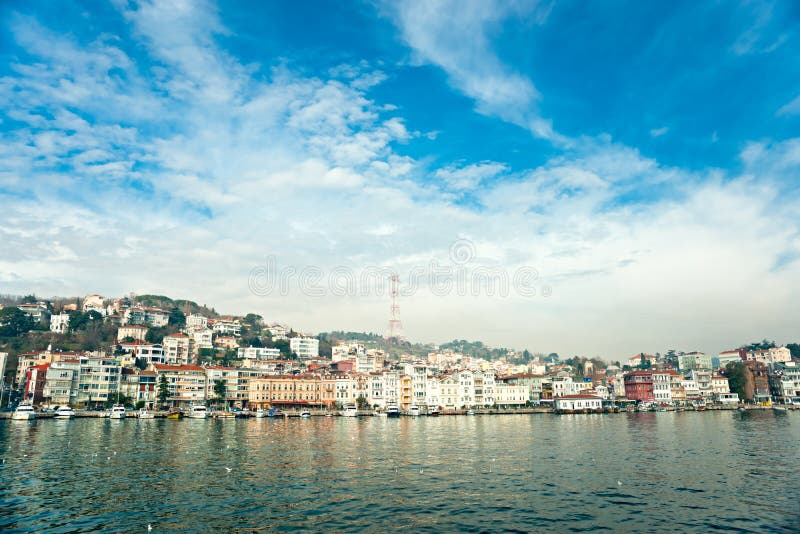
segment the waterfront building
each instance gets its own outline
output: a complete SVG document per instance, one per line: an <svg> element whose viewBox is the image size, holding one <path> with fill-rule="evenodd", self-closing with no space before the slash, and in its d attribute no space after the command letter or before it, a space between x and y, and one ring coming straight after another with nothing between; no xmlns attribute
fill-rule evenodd
<svg viewBox="0 0 800 534"><path fill-rule="evenodd" d="M308 337L295 337L290 339L290 350L297 355L298 359L303 360L313 359L319 357L319 339Z"/></svg>
<svg viewBox="0 0 800 534"><path fill-rule="evenodd" d="M52 405L76 404L80 366L80 359L66 359L49 364L43 393L44 401Z"/></svg>
<svg viewBox="0 0 800 534"><path fill-rule="evenodd" d="M194 365L175 365L153 364L147 368L157 373L157 388L162 376L166 377L168 389L167 403L177 407L188 407L194 404L204 404L206 400L206 373L204 368Z"/></svg>
<svg viewBox="0 0 800 534"><path fill-rule="evenodd" d="M518 373L499 378L500 381L509 385L513 385L526 386L529 390L529 399L532 401L538 401L542 398L543 384L546 379L543 374L527 373Z"/></svg>
<svg viewBox="0 0 800 534"><path fill-rule="evenodd" d="M722 395L730 392L729 387L729 383L726 377L720 375L715 373L711 377L710 382L712 395L714 398L718 398Z"/></svg>
<svg viewBox="0 0 800 534"><path fill-rule="evenodd" d="M337 402L337 383L332 377L310 374L301 374L299 375L253 378L250 383L248 404L251 409L266 409L275 407L284 408L296 408L311 407L333 409Z"/></svg>
<svg viewBox="0 0 800 534"><path fill-rule="evenodd" d="M399 377L399 382L398 405L401 410L408 410L410 406L414 403L413 397L412 380L411 376L402 373Z"/></svg>
<svg viewBox="0 0 800 534"><path fill-rule="evenodd" d="M157 398L157 373L149 370L142 370L135 368L123 368L122 370L120 391L122 396L129 398L134 405L142 401L146 407L151 408L155 406Z"/></svg>
<svg viewBox="0 0 800 534"><path fill-rule="evenodd" d="M261 372L255 369L238 368L217 366L209 366L205 368L206 374L206 388L207 386L206 398L210 400L217 397L215 387L218 380L222 382L225 386L225 395L223 402L230 407L243 408L249 401L249 392L250 382L254 379L263 376Z"/></svg>
<svg viewBox="0 0 800 534"><path fill-rule="evenodd" d="M749 376L749 381L752 385L753 393L753 402L760 403L766 403L771 401L771 395L768 378L769 374L767 365L761 361L753 360L748 360L744 362Z"/></svg>
<svg viewBox="0 0 800 534"><path fill-rule="evenodd" d="M626 398L633 401L646 402L655 402L653 379L653 371L640 370L630 372L624 375L624 380L625 394Z"/></svg>
<svg viewBox="0 0 800 534"><path fill-rule="evenodd" d="M141 325L123 325L118 328L117 335L117 340L122 341L129 338L140 341L145 341L149 329L145 326Z"/></svg>
<svg viewBox="0 0 800 534"><path fill-rule="evenodd" d="M566 395L554 399L554 410L561 412L586 411L597 411L602 409L602 399L594 395L583 393L580 394Z"/></svg>
<svg viewBox="0 0 800 534"><path fill-rule="evenodd" d="M688 402L701 399L701 395L699 387L695 379L689 376L690 377L684 377L681 381L681 386L684 391L685 401Z"/></svg>
<svg viewBox="0 0 800 534"><path fill-rule="evenodd" d="M50 331L55 333L62 334L66 334L69 329L69 324L70 318L69 314L65 313L55 314L57 315L52 315L50 321Z"/></svg>
<svg viewBox="0 0 800 534"><path fill-rule="evenodd" d="M774 384L771 388L773 396L780 402L788 404L794 401L800 401L800 367L796 362L793 361L789 362L776 363L773 368L773 374L770 376L771 380L771 385Z"/></svg>
<svg viewBox="0 0 800 534"><path fill-rule="evenodd" d="M494 397L495 405L501 408L512 408L525 406L530 400L530 388L525 385L516 385L500 382L495 385L494 390Z"/></svg>
<svg viewBox="0 0 800 534"><path fill-rule="evenodd" d="M76 403L90 406L105 403L111 400L116 400L120 391L121 375L122 367L112 358L100 353L94 353L87 356L80 356L79 363L78 388L76 398Z"/></svg>
<svg viewBox="0 0 800 534"><path fill-rule="evenodd" d="M439 409L441 405L441 383L439 378L435 376L428 376L426 382L426 393L424 403L428 410L434 408Z"/></svg>
<svg viewBox="0 0 800 534"><path fill-rule="evenodd" d="M51 363L46 363L28 368L26 372L25 386L23 394L24 399L31 402L36 405L40 404L43 399L43 395L45 387L47 370Z"/></svg>

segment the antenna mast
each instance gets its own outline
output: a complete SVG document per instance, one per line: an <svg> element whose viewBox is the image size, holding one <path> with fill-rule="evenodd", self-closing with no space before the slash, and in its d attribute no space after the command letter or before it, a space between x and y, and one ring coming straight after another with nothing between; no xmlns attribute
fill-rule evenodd
<svg viewBox="0 0 800 534"><path fill-rule="evenodd" d="M388 342L389 346L393 345L398 345L402 339L402 323L400 319L400 309L398 301L399 292L398 288L399 282L399 277L396 273L391 276L391 298L390 317L388 325Z"/></svg>

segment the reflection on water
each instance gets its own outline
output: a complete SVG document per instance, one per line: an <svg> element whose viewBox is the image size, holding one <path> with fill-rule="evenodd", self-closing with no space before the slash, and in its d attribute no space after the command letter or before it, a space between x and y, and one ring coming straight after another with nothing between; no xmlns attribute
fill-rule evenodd
<svg viewBox="0 0 800 534"><path fill-rule="evenodd" d="M145 531L149 523L155 530L209 531L298 529L321 531L341 530L498 531L509 529L564 532L588 529L619 531L706 531L719 528L751 531L796 532L800 523L800 413L656 413L563 416L535 415L419 418L341 418L224 420L56 420L0 421L0 531Z"/></svg>

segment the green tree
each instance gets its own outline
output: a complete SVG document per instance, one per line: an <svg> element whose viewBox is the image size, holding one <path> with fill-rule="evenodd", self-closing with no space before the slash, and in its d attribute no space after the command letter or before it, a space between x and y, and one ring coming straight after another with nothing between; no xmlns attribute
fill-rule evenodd
<svg viewBox="0 0 800 534"><path fill-rule="evenodd" d="M738 394L741 400L752 400L752 396L748 394L748 379L746 366L740 362L731 362L726 365L724 372L725 377L728 379L730 391Z"/></svg>
<svg viewBox="0 0 800 534"><path fill-rule="evenodd" d="M26 333L33 329L35 325L33 318L15 307L8 307L0 310L0 337L16 337Z"/></svg>
<svg viewBox="0 0 800 534"><path fill-rule="evenodd" d="M215 349L209 348L201 348L198 353L198 361L201 363L209 362L213 361L216 353Z"/></svg>
<svg viewBox="0 0 800 534"><path fill-rule="evenodd" d="M800 344L796 343L791 343L786 345L786 346L790 351L792 359L799 360L800 360Z"/></svg>
<svg viewBox="0 0 800 534"><path fill-rule="evenodd" d="M184 313L177 307L173 307L170 312L169 319L169 324L174 326L180 328L184 327L186 323L186 317Z"/></svg>
<svg viewBox="0 0 800 534"><path fill-rule="evenodd" d="M38 302L38 301L35 295L26 295L21 299L20 303L23 304L34 304Z"/></svg>
<svg viewBox="0 0 800 534"><path fill-rule="evenodd" d="M263 320L263 317L257 314L252 313L248 313L243 319L244 324L245 324L254 330L259 328Z"/></svg>
<svg viewBox="0 0 800 534"><path fill-rule="evenodd" d="M224 381L220 379L216 379L214 382L214 388L213 388L217 403L221 403L225 402L226 390L226 385Z"/></svg>
<svg viewBox="0 0 800 534"><path fill-rule="evenodd" d="M162 374L159 379L158 388L158 394L157 394L160 405L165 405L169 396L169 387L166 376Z"/></svg>
<svg viewBox="0 0 800 534"><path fill-rule="evenodd" d="M366 398L362 395L358 395L360 396L357 399L357 408L361 410L366 409L370 406L369 405Z"/></svg>

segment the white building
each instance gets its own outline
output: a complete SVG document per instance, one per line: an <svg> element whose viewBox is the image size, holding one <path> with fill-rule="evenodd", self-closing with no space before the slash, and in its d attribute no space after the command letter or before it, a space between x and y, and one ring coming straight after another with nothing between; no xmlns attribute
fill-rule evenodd
<svg viewBox="0 0 800 534"><path fill-rule="evenodd" d="M69 324L70 318L69 314L65 313L61 313L56 315L52 315L50 321L50 331L55 333L62 334L66 334L69 329Z"/></svg>
<svg viewBox="0 0 800 534"><path fill-rule="evenodd" d="M238 320L230 318L226 318L222 319L214 319L212 326L213 332L218 335L239 337L241 334L241 325Z"/></svg>
<svg viewBox="0 0 800 534"><path fill-rule="evenodd" d="M296 337L290 339L290 350L298 356L298 358L302 360L318 358L319 356L319 340L315 338L305 337Z"/></svg>
<svg viewBox="0 0 800 534"><path fill-rule="evenodd" d="M194 350L197 355L200 349L214 349L213 340L213 333L211 329L206 328L204 329L196 329L191 332L191 336L194 341Z"/></svg>
<svg viewBox="0 0 800 534"><path fill-rule="evenodd" d="M49 403L53 405L70 404L75 404L79 385L79 373L81 366L80 360L65 360L51 363L47 370L45 384L43 392L43 398Z"/></svg>
<svg viewBox="0 0 800 534"><path fill-rule="evenodd" d="M494 398L495 404L499 407L516 407L525 406L530 400L530 388L525 385L513 385L502 383L497 383L494 387Z"/></svg>
<svg viewBox="0 0 800 534"><path fill-rule="evenodd" d="M48 323L50 320L51 314L44 302L37 302L39 303L23 304L18 305L17 308L33 319L35 323L41 324Z"/></svg>
<svg viewBox="0 0 800 534"><path fill-rule="evenodd" d="M711 357L701 352L696 351L678 355L678 362L679 370L683 373L693 370L712 370L712 361Z"/></svg>
<svg viewBox="0 0 800 534"><path fill-rule="evenodd" d="M720 352L718 356L719 363L719 367L724 369L728 363L738 363L742 361L743 352L739 350L729 350Z"/></svg>
<svg viewBox="0 0 800 534"><path fill-rule="evenodd" d="M186 317L186 327L189 329L203 329L207 328L208 324L208 319L202 315L196 314L191 314Z"/></svg>
<svg viewBox="0 0 800 534"><path fill-rule="evenodd" d="M785 347L775 347L767 349L746 352L746 359L750 361L757 361L768 365L772 365L776 363L782 363L791 361L791 353L789 349Z"/></svg>
<svg viewBox="0 0 800 534"><path fill-rule="evenodd" d="M121 341L127 338L131 338L140 341L145 341L148 330L147 327L140 325L124 325L119 327L117 334L117 340Z"/></svg>
<svg viewBox="0 0 800 534"><path fill-rule="evenodd" d="M163 337L164 358L167 365L186 365L190 364L194 356L194 339L184 334L174 334Z"/></svg>
<svg viewBox="0 0 800 534"><path fill-rule="evenodd" d="M554 409L557 411L564 411L568 412L575 411L593 411L602 409L602 399L594 395L580 394L576 394L572 395L568 395L557 398L554 401Z"/></svg>
<svg viewBox="0 0 800 534"><path fill-rule="evenodd" d="M280 350L276 348L256 347L240 347L237 352L238 358L242 359L265 360L276 360L281 358Z"/></svg>
<svg viewBox="0 0 800 534"><path fill-rule="evenodd" d="M121 367L114 359L100 355L82 356L79 361L78 389L75 401L79 404L93 404L116 400L120 391Z"/></svg>
<svg viewBox="0 0 800 534"><path fill-rule="evenodd" d="M86 296L83 300L82 310L85 314L90 311L95 311L99 313L104 316L106 315L106 309L104 305L104 298L100 295L94 294Z"/></svg>
<svg viewBox="0 0 800 534"><path fill-rule="evenodd" d="M144 325L154 327L163 327L169 324L169 312L162 309L149 307L135 306L125 310L123 317L123 324L128 325Z"/></svg>
<svg viewBox="0 0 800 534"><path fill-rule="evenodd" d="M652 375L654 399L657 404L671 404L673 403L671 388L671 374L666 372L663 373L659 372L653 372Z"/></svg>

